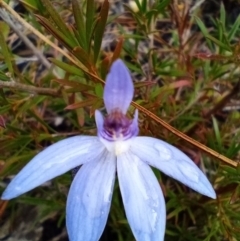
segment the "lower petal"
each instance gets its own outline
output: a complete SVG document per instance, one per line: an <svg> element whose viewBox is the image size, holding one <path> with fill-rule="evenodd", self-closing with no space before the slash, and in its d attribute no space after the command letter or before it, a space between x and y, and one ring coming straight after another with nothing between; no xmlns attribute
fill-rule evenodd
<svg viewBox="0 0 240 241"><path fill-rule="evenodd" d="M165 203L163 195L158 182L151 169L148 165L141 161L137 156L132 154L128 152L118 156L117 163L117 169L119 181L120 188L126 213L126 215L134 235L137 241L160 241L164 240L166 216Z"/></svg>
<svg viewBox="0 0 240 241"><path fill-rule="evenodd" d="M68 195L66 219L69 238L72 241L98 241L105 227L110 207L112 196L116 172L116 157L109 152L105 151L98 161L84 164L80 169L74 179Z"/></svg>

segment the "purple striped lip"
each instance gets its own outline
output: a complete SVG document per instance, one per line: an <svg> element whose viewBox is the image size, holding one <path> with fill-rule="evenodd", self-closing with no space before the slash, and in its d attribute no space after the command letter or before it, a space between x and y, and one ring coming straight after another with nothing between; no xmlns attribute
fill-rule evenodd
<svg viewBox="0 0 240 241"><path fill-rule="evenodd" d="M101 131L99 133L100 136L106 140L111 141L122 140L126 140L135 136L137 136L138 132L138 127L137 122L134 121L130 119L125 115L118 109L114 109L104 120L103 127Z"/></svg>

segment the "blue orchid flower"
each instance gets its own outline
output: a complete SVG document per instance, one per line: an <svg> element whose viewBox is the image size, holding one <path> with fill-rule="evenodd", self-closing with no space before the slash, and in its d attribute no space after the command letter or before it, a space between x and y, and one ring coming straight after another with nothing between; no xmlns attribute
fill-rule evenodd
<svg viewBox="0 0 240 241"><path fill-rule="evenodd" d="M100 111L96 110L95 115L98 133L98 137L88 136L76 136L65 139L50 146L35 156L10 183L1 198L7 200L18 196L42 184L47 181L76 167L82 165L80 169L74 178L67 198L66 219L67 230L71 241L95 241L99 240L106 224L110 208L116 173L118 178L126 215L136 240L141 241L160 241L164 240L166 216L166 211L164 198L158 182L149 165L154 167L198 192L202 194L215 199L216 195L212 186L204 174L193 162L189 157L175 147L163 141L149 137L137 137L138 131L138 111L136 110L133 120L129 119L126 114L134 93L134 87L128 69L121 60L117 60L113 64L107 77L104 92L104 102L108 115L104 118Z"/></svg>

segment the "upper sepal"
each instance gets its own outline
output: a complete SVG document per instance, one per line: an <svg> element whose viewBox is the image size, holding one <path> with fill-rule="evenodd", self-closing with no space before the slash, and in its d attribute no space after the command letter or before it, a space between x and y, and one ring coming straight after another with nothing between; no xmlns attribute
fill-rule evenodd
<svg viewBox="0 0 240 241"><path fill-rule="evenodd" d="M133 98L134 88L134 86L128 69L125 65L122 60L118 59L111 66L109 74L107 75L106 82L104 90L104 101L106 109L109 114L114 110L118 109L119 110L125 115Z"/></svg>

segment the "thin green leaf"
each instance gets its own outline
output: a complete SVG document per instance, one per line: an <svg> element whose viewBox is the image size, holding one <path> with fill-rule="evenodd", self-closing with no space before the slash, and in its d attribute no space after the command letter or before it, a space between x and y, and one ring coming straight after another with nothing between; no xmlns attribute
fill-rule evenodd
<svg viewBox="0 0 240 241"><path fill-rule="evenodd" d="M33 111L32 110L28 110L27 112L40 123L50 131L50 132L55 133L56 133L56 130L55 130L51 127L39 116Z"/></svg>
<svg viewBox="0 0 240 241"><path fill-rule="evenodd" d="M239 31L240 21L240 16L239 14L231 29L228 35L228 39L230 43L234 38L237 31Z"/></svg>
<svg viewBox="0 0 240 241"><path fill-rule="evenodd" d="M24 113L30 109L31 109L37 106L41 103L46 99L46 96L35 96L35 97L30 100L32 101L27 101L22 103L22 105L18 107L18 113Z"/></svg>
<svg viewBox="0 0 240 241"><path fill-rule="evenodd" d="M147 6L148 2L150 5L149 1L146 0L142 0L141 7L142 5L142 13L146 13L148 9L148 4Z"/></svg>
<svg viewBox="0 0 240 241"><path fill-rule="evenodd" d="M53 81L57 82L64 86L68 86L72 87L77 88L81 91L87 91L94 90L94 87L89 85L80 83L76 81L71 81L63 79L54 79Z"/></svg>
<svg viewBox="0 0 240 241"><path fill-rule="evenodd" d="M101 107L105 104L103 104L103 99L102 98L98 98L96 102L91 106L90 112L90 116L93 116L95 112L96 108L97 109L103 108Z"/></svg>
<svg viewBox="0 0 240 241"><path fill-rule="evenodd" d="M53 21L62 33L69 37L69 38L72 37L70 32L68 28L63 20L59 14L56 10L52 5L52 3L48 0L41 0L43 4L46 8L49 14L49 15Z"/></svg>
<svg viewBox="0 0 240 241"><path fill-rule="evenodd" d="M21 2L24 6L32 11L37 12L37 11L42 13L46 10L45 9L43 5L40 0L21 0L18 2Z"/></svg>
<svg viewBox="0 0 240 241"><path fill-rule="evenodd" d="M91 34L92 34L90 30L93 28L94 19L95 7L94 0L89 0L87 1L86 18L86 26L85 30L86 36L86 40L89 47L90 49L91 43Z"/></svg>
<svg viewBox="0 0 240 241"><path fill-rule="evenodd" d="M86 68L90 70L94 70L94 67L91 60L90 59L90 55L85 52L82 48L78 46L79 47L75 47L72 51L73 55L80 60L83 65L87 67Z"/></svg>
<svg viewBox="0 0 240 241"><path fill-rule="evenodd" d="M10 79L4 72L0 71L0 80L5 81L10 81ZM1 44L0 43L0 45L1 45Z"/></svg>
<svg viewBox="0 0 240 241"><path fill-rule="evenodd" d="M79 42L80 43L82 48L86 51L87 51L87 45L85 32L86 32L83 15L82 8L82 7L79 0L72 0L72 6L74 17L76 24L77 28L76 30L78 34L77 33L77 38Z"/></svg>
<svg viewBox="0 0 240 241"><path fill-rule="evenodd" d="M10 53L5 39L3 34L4 32L3 28L3 24L1 21L0 28L0 43L1 51L3 55L4 59L5 64L6 63L8 70L11 74L13 76L14 76L14 72L12 64L12 58Z"/></svg>
<svg viewBox="0 0 240 241"><path fill-rule="evenodd" d="M215 139L217 143L219 150L219 152L222 148L222 143L220 131L218 125L216 118L212 117L213 125L213 127L216 139Z"/></svg>
<svg viewBox="0 0 240 241"><path fill-rule="evenodd" d="M101 75L102 79L105 79L107 74L109 71L110 64L111 62L109 57L108 56L102 60L101 65Z"/></svg>
<svg viewBox="0 0 240 241"><path fill-rule="evenodd" d="M83 72L81 71L82 70L74 66L63 62L59 60L53 58L49 58L49 60L55 64L55 65L64 70L68 73L82 77L84 76Z"/></svg>
<svg viewBox="0 0 240 241"><path fill-rule="evenodd" d="M197 24L199 27L201 31L205 37L210 34L208 32L208 31L201 19L195 16L195 21L196 19ZM210 49L212 50L213 48L213 46L210 40L208 39L206 39L207 42Z"/></svg>
<svg viewBox="0 0 240 241"><path fill-rule="evenodd" d="M122 50L123 44L123 40L125 40L121 37L119 40L113 53L112 59L111 61L112 63L119 58L120 54Z"/></svg>
<svg viewBox="0 0 240 241"><path fill-rule="evenodd" d="M64 90L65 93L79 93L87 90L86 89L86 88L79 86L81 87L71 87Z"/></svg>
<svg viewBox="0 0 240 241"><path fill-rule="evenodd" d="M6 128L6 127L5 118L4 120L3 116L0 115L0 127Z"/></svg>
<svg viewBox="0 0 240 241"><path fill-rule="evenodd" d="M205 37L213 42L220 47L228 51L232 52L231 48L227 45L217 39L210 35L206 35Z"/></svg>
<svg viewBox="0 0 240 241"><path fill-rule="evenodd" d="M226 13L225 8L223 2L221 2L220 11L220 21L222 24L224 32L225 31L226 17Z"/></svg>
<svg viewBox="0 0 240 241"><path fill-rule="evenodd" d="M142 5L140 1L139 0L135 0L135 4L136 3L138 9L142 12ZM136 10L132 10L135 12L136 12Z"/></svg>
<svg viewBox="0 0 240 241"><path fill-rule="evenodd" d="M221 43L223 40L223 27L222 23L218 20L217 19L217 24L218 34L218 38Z"/></svg>
<svg viewBox="0 0 240 241"><path fill-rule="evenodd" d="M95 86L95 92L96 96L99 96L97 97L102 98L103 94L103 85L99 83L98 82Z"/></svg>
<svg viewBox="0 0 240 241"><path fill-rule="evenodd" d="M170 2L170 0L162 0L164 1L160 1L157 5L157 9L159 13L160 12L164 11L166 7Z"/></svg>
<svg viewBox="0 0 240 241"><path fill-rule="evenodd" d="M87 43L88 47L87 45L87 48L89 55L93 53L91 53L92 48L91 50L92 46L92 41L95 31L98 21L99 18L95 18L95 19L92 24L91 29L89 31L89 37L90 39Z"/></svg>
<svg viewBox="0 0 240 241"><path fill-rule="evenodd" d="M108 0L105 0L103 3L100 13L100 17L98 20L95 31L94 38L94 62L96 63L98 58L101 46L103 36L107 20L109 8L109 4Z"/></svg>
<svg viewBox="0 0 240 241"><path fill-rule="evenodd" d="M94 105L98 100L97 98L92 98L94 99L89 99L76 103L69 105L66 107L65 106L65 110L71 110L85 107Z"/></svg>
<svg viewBox="0 0 240 241"><path fill-rule="evenodd" d="M39 22L55 37L63 44L64 44L64 46L70 50L74 48L74 47L78 45L76 41L71 41L71 38L70 40L69 35L66 35L55 27L50 21L43 17L39 15L35 15Z"/></svg>
<svg viewBox="0 0 240 241"><path fill-rule="evenodd" d="M6 105L5 106L9 104L9 103L6 97L3 89L0 89L0 92L1 102L0 102L2 106ZM0 107L0 111L1 113L1 109Z"/></svg>
<svg viewBox="0 0 240 241"><path fill-rule="evenodd" d="M10 28L8 24L6 22L0 21L0 25L1 33L3 34L5 41L7 39L10 33Z"/></svg>
<svg viewBox="0 0 240 241"><path fill-rule="evenodd" d="M84 44L83 40L80 36L79 32L76 30L74 26L71 26L73 32L78 42L78 45L82 46L80 47L84 46Z"/></svg>

